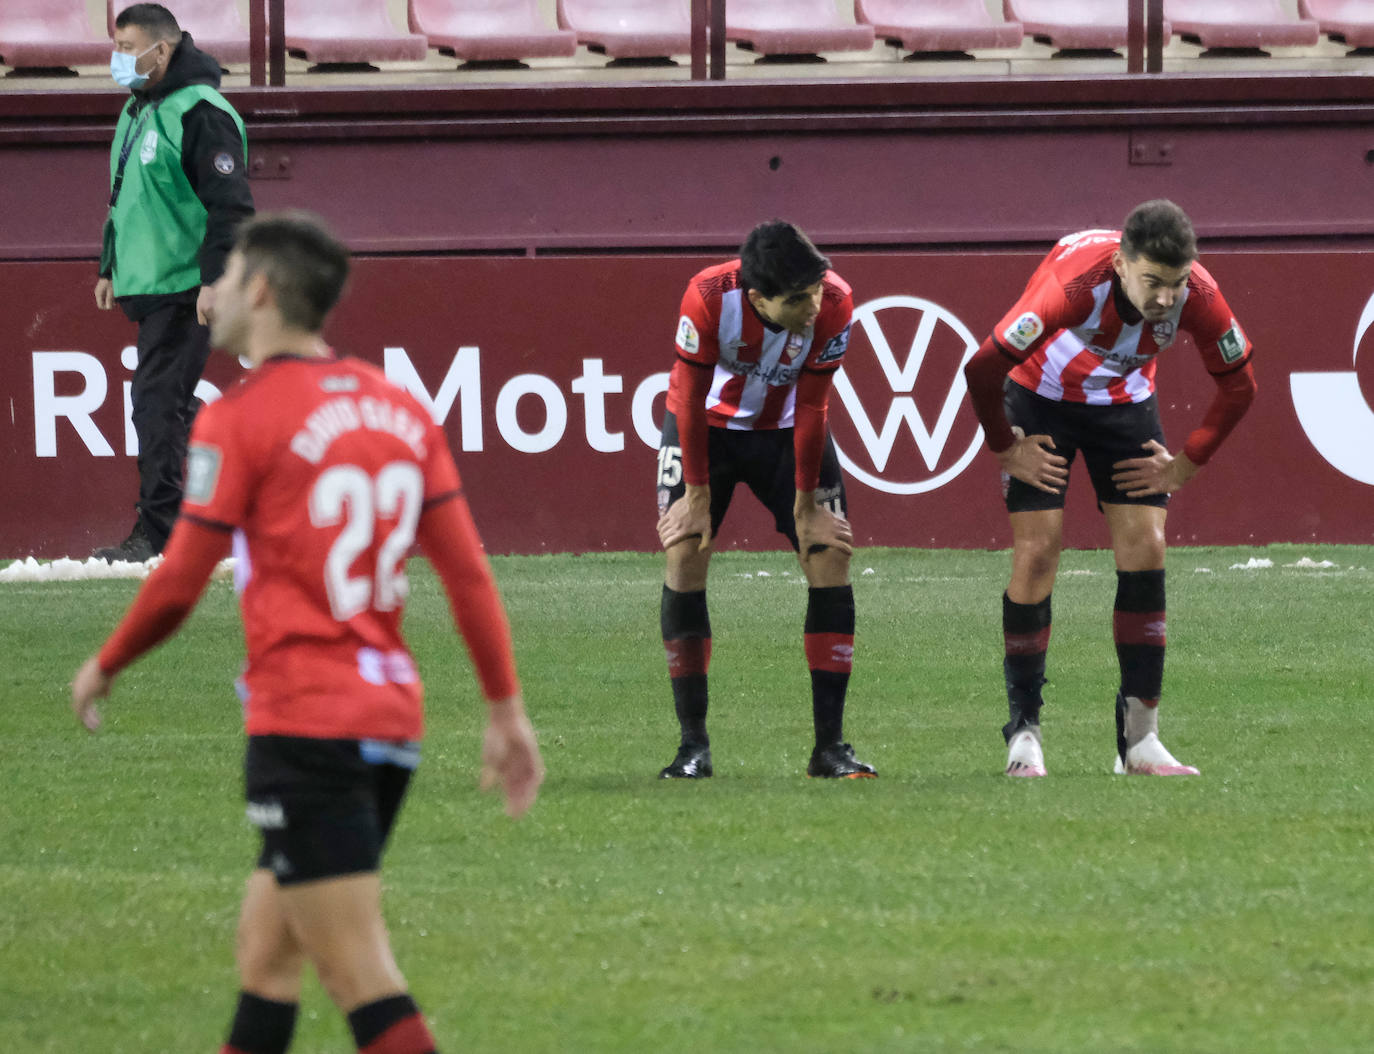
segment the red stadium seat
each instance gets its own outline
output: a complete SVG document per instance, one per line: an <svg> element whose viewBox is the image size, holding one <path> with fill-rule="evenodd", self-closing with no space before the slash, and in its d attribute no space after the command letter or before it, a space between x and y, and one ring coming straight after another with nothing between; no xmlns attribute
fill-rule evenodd
<svg viewBox="0 0 1374 1054"><path fill-rule="evenodd" d="M872 26L849 23L841 19L832 0L726 0L726 39L763 55L805 55L825 51L868 50L873 46L875 34Z"/></svg>
<svg viewBox="0 0 1374 1054"><path fill-rule="evenodd" d="M111 40L96 35L89 21L85 0L5 0L0 5L0 64L18 68L51 68L84 65L108 64L112 48Z"/></svg>
<svg viewBox="0 0 1374 1054"><path fill-rule="evenodd" d="M1294 19L1283 10L1278 0L1164 0L1165 17L1179 34L1208 48L1231 49L1257 49L1269 46L1312 46L1318 43L1321 31L1315 21Z"/></svg>
<svg viewBox="0 0 1374 1054"><path fill-rule="evenodd" d="M1023 37L1023 29L1019 23L996 21L991 17L983 0L855 0L855 16L858 21L873 26L879 38L914 53L961 52L975 49L1019 47Z"/></svg>
<svg viewBox="0 0 1374 1054"><path fill-rule="evenodd" d="M211 55L223 65L247 63L250 59L250 43L248 31L239 12L238 5L220 0L161 0L162 4L175 16L179 25L191 34L197 47ZM115 20L119 11L130 5L133 0L106 0L108 30L113 37Z"/></svg>
<svg viewBox="0 0 1374 1054"><path fill-rule="evenodd" d="M329 65L338 64L357 65L385 61L421 61L427 56L428 45L424 37L418 34L397 32L388 15L386 0L284 0L284 33L287 50L317 64Z"/></svg>
<svg viewBox="0 0 1374 1054"><path fill-rule="evenodd" d="M1374 0L1298 0L1298 13L1301 17L1317 21L1321 32L1333 39L1356 49L1374 48Z"/></svg>
<svg viewBox="0 0 1374 1054"><path fill-rule="evenodd" d="M691 27L688 0L557 0L557 17L560 28L575 31L578 42L593 50L617 60L655 58L691 54Z"/></svg>
<svg viewBox="0 0 1374 1054"><path fill-rule="evenodd" d="M576 52L577 36L574 32L549 28L541 20L534 0L408 0L409 29L426 37L430 47L468 62L508 62L537 57L570 57Z"/></svg>
<svg viewBox="0 0 1374 1054"><path fill-rule="evenodd" d="M1123 0L1003 0L1004 15L1008 22L1020 22L1026 34L1062 50L1073 51L1115 50L1127 45L1127 9ZM1166 42L1172 33L1166 16L1163 32Z"/></svg>

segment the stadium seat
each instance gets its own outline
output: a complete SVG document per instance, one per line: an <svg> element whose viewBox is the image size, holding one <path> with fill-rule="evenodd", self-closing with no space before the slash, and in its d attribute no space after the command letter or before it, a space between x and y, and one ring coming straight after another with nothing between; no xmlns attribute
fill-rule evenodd
<svg viewBox="0 0 1374 1054"><path fill-rule="evenodd" d="M578 46L575 32L550 28L541 21L534 0L408 0L409 29L426 37L430 47L468 62L518 62L524 58L571 57Z"/></svg>
<svg viewBox="0 0 1374 1054"><path fill-rule="evenodd" d="M83 65L108 64L112 48L110 39L97 36L90 23L85 0L5 0L0 5L0 64L16 68L60 68Z"/></svg>
<svg viewBox="0 0 1374 1054"><path fill-rule="evenodd" d="M366 65L381 61L421 61L427 56L428 45L424 37L418 34L397 32L388 15L386 0L284 0L284 34L287 51L320 65Z"/></svg>
<svg viewBox="0 0 1374 1054"><path fill-rule="evenodd" d="M809 55L824 51L868 50L873 46L875 35L873 27L846 22L840 18L833 0L728 0L726 7L726 39L764 56Z"/></svg>
<svg viewBox="0 0 1374 1054"><path fill-rule="evenodd" d="M1294 18L1284 11L1278 0L1164 0L1165 17L1180 35L1207 48L1252 50L1272 46L1314 46L1319 42L1320 31L1316 21Z"/></svg>
<svg viewBox="0 0 1374 1054"><path fill-rule="evenodd" d="M211 55L223 65L248 63L250 59L250 38L237 4L216 0L160 0L177 19L179 25L191 34L197 47ZM119 11L128 6L131 0L106 0L108 32L113 36L115 19Z"/></svg>
<svg viewBox="0 0 1374 1054"><path fill-rule="evenodd" d="M994 21L982 0L855 0L855 17L858 22L873 26L878 37L913 54L963 52L976 49L1019 47L1023 37L1023 30L1019 23Z"/></svg>
<svg viewBox="0 0 1374 1054"><path fill-rule="evenodd" d="M605 54L614 60L637 60L691 54L691 26L688 0L557 0L558 27L574 31L579 43L596 52Z"/></svg>
<svg viewBox="0 0 1374 1054"><path fill-rule="evenodd" d="M1298 0L1298 14L1303 18L1317 21L1321 32L1334 40L1356 49L1374 48L1374 0Z"/></svg>
<svg viewBox="0 0 1374 1054"><path fill-rule="evenodd" d="M1091 51L1114 50L1127 45L1127 5L1121 0L1003 0L1004 15L1008 22L1020 22L1026 35L1065 51ZM1166 43L1172 33L1166 14L1163 32Z"/></svg>

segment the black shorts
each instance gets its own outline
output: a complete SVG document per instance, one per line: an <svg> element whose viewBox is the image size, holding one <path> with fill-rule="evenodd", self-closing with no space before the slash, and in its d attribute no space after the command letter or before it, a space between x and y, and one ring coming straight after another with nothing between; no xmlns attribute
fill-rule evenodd
<svg viewBox="0 0 1374 1054"><path fill-rule="evenodd" d="M263 845L257 866L271 870L281 886L378 870L383 850L419 758L418 744L266 735L249 737L245 760L245 783L248 819L261 830Z"/></svg>
<svg viewBox="0 0 1374 1054"><path fill-rule="evenodd" d="M736 484L745 483L771 513L777 530L788 538L794 550L799 548L794 519L794 504L796 499L794 429L733 430L708 426L708 453L712 532L715 536L728 510ZM671 504L686 493L676 415L669 411L665 416L658 458L657 493L660 516ZM816 494L817 502L838 516L847 517L847 501L843 478L832 437L827 430Z"/></svg>
<svg viewBox="0 0 1374 1054"><path fill-rule="evenodd" d="M1009 380L1005 385L1004 404L1008 421L1028 435L1047 434L1054 438L1054 452L1066 458L1071 466L1076 453L1082 452L1099 504L1105 503L1167 507L1169 495L1161 494L1133 497L1120 490L1112 480L1113 466L1118 461L1147 455L1142 445L1153 439L1164 445L1164 436L1159 417L1157 401L1153 395L1141 403L1094 405L1048 400ZM1066 493L1047 493L1003 473L1004 499L1009 512L1063 509Z"/></svg>

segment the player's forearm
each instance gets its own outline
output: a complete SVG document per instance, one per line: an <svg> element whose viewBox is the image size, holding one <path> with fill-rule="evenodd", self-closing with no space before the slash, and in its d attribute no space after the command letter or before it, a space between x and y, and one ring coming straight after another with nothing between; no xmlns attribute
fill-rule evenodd
<svg viewBox="0 0 1374 1054"><path fill-rule="evenodd" d="M161 564L148 578L128 612L99 652L98 661L102 672L112 677L171 635L195 606L216 565L229 549L228 537L221 532L186 519L180 519L173 530Z"/></svg>
<svg viewBox="0 0 1374 1054"><path fill-rule="evenodd" d="M1199 466L1207 462L1243 417L1253 402L1257 389L1252 367L1247 363L1240 369L1216 378L1217 391L1201 425L1190 434L1182 453L1195 465Z"/></svg>
<svg viewBox="0 0 1374 1054"><path fill-rule="evenodd" d="M989 450L1000 454L1012 446L1015 437L1007 420L1004 407L1003 382L1014 363L1004 355L989 337L966 365L964 371L971 403L983 429Z"/></svg>
<svg viewBox="0 0 1374 1054"><path fill-rule="evenodd" d="M794 520L801 520L815 515L820 509L817 499L817 490L813 488L808 490L798 489L794 502Z"/></svg>
<svg viewBox="0 0 1374 1054"><path fill-rule="evenodd" d="M421 521L418 539L441 581L456 625L464 641L485 698L493 701L507 698L519 692L508 621L467 504L461 497L455 496L427 510Z"/></svg>

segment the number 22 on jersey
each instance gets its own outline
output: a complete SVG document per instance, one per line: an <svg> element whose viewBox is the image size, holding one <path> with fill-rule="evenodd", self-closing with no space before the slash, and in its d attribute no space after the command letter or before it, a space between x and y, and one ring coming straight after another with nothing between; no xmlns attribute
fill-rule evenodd
<svg viewBox="0 0 1374 1054"><path fill-rule="evenodd" d="M310 492L309 505L311 524L319 528L342 526L328 552L324 566L325 586L334 618L344 622L370 609L383 612L398 609L408 596L408 582L402 565L413 544L423 501L424 478L421 468L411 461L388 462L374 477L358 465L336 464L320 474ZM354 564L373 547L379 533L393 520L394 524L382 540L369 575L354 574Z"/></svg>

